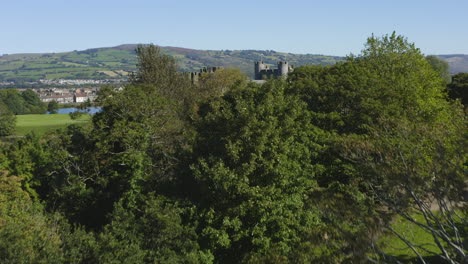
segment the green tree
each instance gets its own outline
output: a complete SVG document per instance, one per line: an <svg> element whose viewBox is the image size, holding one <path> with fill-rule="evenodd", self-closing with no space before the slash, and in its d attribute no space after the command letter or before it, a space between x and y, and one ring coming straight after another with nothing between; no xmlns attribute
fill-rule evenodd
<svg viewBox="0 0 468 264"><path fill-rule="evenodd" d="M369 38L364 50L358 57L349 57L346 62L327 67L300 67L290 74L291 88L293 93L298 93L308 104L311 111L315 112L314 120L320 127L346 134L354 133L359 134L364 134L368 132L367 128L372 125L380 118L426 118L427 123L440 114L439 110L447 105L444 101L444 83L417 48L403 37L393 34L380 39L375 37Z"/></svg>
<svg viewBox="0 0 468 264"><path fill-rule="evenodd" d="M32 201L28 194L21 189L21 178L13 176L7 176L7 173L1 171L0 178L0 261L3 263L59 263L62 261L61 242L60 237L54 224L54 219L49 218L43 211L40 204Z"/></svg>
<svg viewBox="0 0 468 264"><path fill-rule="evenodd" d="M47 208L63 212L70 221L98 230L110 221L115 203L120 202L127 208L133 208L138 198L146 192L153 191L160 187L160 183L175 178L174 168L178 161L175 157L176 152L183 144L187 145L184 134L186 129L180 115L181 104L169 93L163 97L167 85L171 85L181 91L183 87L179 87L175 84L167 84L173 80L159 71L157 77L140 78L133 84L129 84L122 91L118 92L109 87L101 88L98 102L103 107L103 111L93 116L93 127L84 127L70 126L64 132L48 135L38 140L26 138L21 147L15 145L15 150L10 153L11 160L17 160L9 167L18 175L24 175L27 184L37 191L38 196L46 201ZM166 56L161 55L152 58L170 63L165 60ZM171 76L179 76L177 72L165 71ZM36 165L28 167L26 162L32 162ZM176 67L162 67L176 71ZM151 83L146 83L142 80L151 80Z"/></svg>
<svg viewBox="0 0 468 264"><path fill-rule="evenodd" d="M28 89L22 92L21 95L24 100L25 104L25 109L26 107L25 113L32 114L42 114L46 112L46 107L45 103L42 102L37 94L33 91Z"/></svg>
<svg viewBox="0 0 468 264"><path fill-rule="evenodd" d="M15 132L16 124L16 116L10 111L9 110L5 104L0 103L0 136L7 136L11 135Z"/></svg>
<svg viewBox="0 0 468 264"><path fill-rule="evenodd" d="M428 56L426 56L426 59L437 73L438 72L440 77L445 80L446 84L452 83L451 82L452 78L450 74L449 64L445 61L436 56L432 55Z"/></svg>
<svg viewBox="0 0 468 264"><path fill-rule="evenodd" d="M205 98L209 96L213 96L218 97L222 95L233 87L236 86L244 86L247 81L247 76L239 71L238 69L228 68L221 68L216 71L212 73L205 73L201 75L196 85L198 86L196 90L200 97Z"/></svg>
<svg viewBox="0 0 468 264"><path fill-rule="evenodd" d="M324 168L315 161L323 149L321 141L324 135L321 130L312 125L304 104L294 97L285 94L286 84L282 82L272 82L261 87L251 84L245 88L234 89L218 99L213 99L200 107L200 120L195 123L199 135L194 150L197 161L191 166L193 175L192 181L188 181L184 192L191 193L191 200L200 205L202 244L213 250L216 261L221 263L258 262L306 263L320 260L327 247L320 238L322 224L319 211L311 197L317 188L317 176ZM308 251L316 255L301 254ZM334 256L338 259L343 256Z"/></svg>
<svg viewBox="0 0 468 264"><path fill-rule="evenodd" d="M57 101L53 100L49 102L47 106L47 111L51 113L52 114L56 114L58 109L59 109L59 105Z"/></svg>
<svg viewBox="0 0 468 264"><path fill-rule="evenodd" d="M190 82L188 78L182 74L179 73L174 58L170 56L162 54L160 48L154 45L139 45L136 50L137 55L138 57L137 72L130 76L130 82L133 84L144 84L156 86L161 95L172 99L181 102L189 99L189 92Z"/></svg>
<svg viewBox="0 0 468 264"><path fill-rule="evenodd" d="M468 105L468 73L460 73L455 75L452 77L452 81L453 82L448 85L448 90L450 98L454 99L460 99L462 104L466 106Z"/></svg>
<svg viewBox="0 0 468 264"><path fill-rule="evenodd" d="M156 262L161 263L213 263L213 258L209 251L202 250L196 241L197 235L193 226L184 222L183 215L186 215L178 204L172 200L161 196L148 195L136 211L129 210L117 205L114 214L114 220L105 229L101 234L99 238L99 242L101 246L99 258L101 263L152 263Z"/></svg>
<svg viewBox="0 0 468 264"><path fill-rule="evenodd" d="M410 179L413 184L427 182L426 175L436 175L436 180L413 191L418 191L418 197L428 197L420 194L437 194L429 189L448 184L453 180L450 176L461 163L464 148L460 138L463 134L463 118L456 106L452 106L445 98L445 83L416 47L404 38L394 33L380 38L370 37L360 55L350 57L344 62L328 67L299 67L290 76L291 87L289 92L300 96L308 105L313 123L325 130L336 133L330 139L329 148L320 156L326 171L318 178L319 186L338 194L335 186L355 191L352 196L368 198L357 199L354 206L368 209L354 212L344 210L340 213L328 210L332 219L337 218L348 225L352 224L352 219L360 219L365 223L370 216L376 226L369 225L369 231L357 241L372 248L372 233L389 223L394 215L411 211L418 203L408 195L398 195L397 191ZM401 201L397 210L383 210L380 194L386 194L378 188L383 188L389 193L395 194L393 202ZM381 144L391 138L393 146L386 143L387 149L376 150L372 144ZM331 199L336 208L346 208L347 203L341 203L339 199ZM413 158L412 163L404 166L409 157ZM436 168L444 168L444 171L428 171ZM391 174L387 162L393 164ZM434 159L440 155L447 160ZM403 125L411 123L411 129ZM405 145L407 149L397 149ZM398 166L391 162L401 162ZM438 196L444 199L451 196ZM404 134L398 131L409 131Z"/></svg>
<svg viewBox="0 0 468 264"><path fill-rule="evenodd" d="M1 101L7 106L10 111L17 115L20 114L24 114L26 110L25 107L25 102L19 91L15 89L7 89L3 90L0 90L0 101Z"/></svg>
<svg viewBox="0 0 468 264"><path fill-rule="evenodd" d="M85 114L81 111L77 111L69 113L70 118L73 120L74 120L78 119L84 115Z"/></svg>

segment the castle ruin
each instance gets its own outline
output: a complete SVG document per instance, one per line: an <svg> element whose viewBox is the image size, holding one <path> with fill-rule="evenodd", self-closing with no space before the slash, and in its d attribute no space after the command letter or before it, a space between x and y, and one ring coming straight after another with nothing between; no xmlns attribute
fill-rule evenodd
<svg viewBox="0 0 468 264"><path fill-rule="evenodd" d="M279 61L277 65L277 69L270 69L268 65L267 65L262 61L258 61L256 62L255 63L255 80L264 80L272 78L287 78L288 74L288 73L293 71L293 67L286 62L287 61Z"/></svg>
<svg viewBox="0 0 468 264"><path fill-rule="evenodd" d="M254 80L258 81L262 81L274 78L287 78L288 74L294 70L293 66L286 61L279 61L277 64L277 69L270 69L270 67L262 61L255 62L254 76ZM188 77L189 77L193 84L198 83L200 76L206 73L213 73L224 68L222 67L204 67L196 72L187 72Z"/></svg>
<svg viewBox="0 0 468 264"><path fill-rule="evenodd" d="M204 67L198 72L190 72L189 75L192 82L193 83L197 83L199 79L200 76L205 73L213 73L217 71L218 70L223 69L223 67L219 67L219 66L217 67Z"/></svg>

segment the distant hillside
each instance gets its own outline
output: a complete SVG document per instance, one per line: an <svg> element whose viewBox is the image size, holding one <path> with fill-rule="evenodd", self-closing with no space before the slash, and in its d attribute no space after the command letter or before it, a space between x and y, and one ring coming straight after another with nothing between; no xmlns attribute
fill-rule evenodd
<svg viewBox="0 0 468 264"><path fill-rule="evenodd" d="M127 44L115 47L90 49L82 51L76 51L60 53L18 54L0 56L0 82L34 82L40 79L92 79L96 80L113 79L125 79L129 72L135 71L137 61L135 52L136 44ZM182 71L195 71L206 66L218 66L238 68L249 76L253 77L254 62L262 60L276 68L276 63L281 60L286 61L295 66L310 65L329 65L344 59L343 57L306 54L283 53L270 50L200 50L172 47L162 47L163 53L174 57ZM468 72L468 55L439 55L440 58L449 62L451 73Z"/></svg>
<svg viewBox="0 0 468 264"><path fill-rule="evenodd" d="M437 56L443 60L448 62L450 67L450 73L452 74L456 74L462 72L468 72L468 55L458 54L455 54L451 55L439 55Z"/></svg>
<svg viewBox="0 0 468 264"><path fill-rule="evenodd" d="M134 49L135 46L131 47L126 45L113 48L107 48L91 49L83 51L77 51L61 53L23 54L4 55L0 57L0 81L36 81L40 79L93 79L124 78L131 71L135 70L136 59Z"/></svg>
<svg viewBox="0 0 468 264"><path fill-rule="evenodd" d="M128 73L136 70L136 58L135 49L137 45L129 44L108 48L100 48L61 53L26 54L0 55L0 82L10 81L21 82L36 81L40 79L94 79L98 80L107 79L117 79L126 78ZM162 47L162 52L175 58L182 71L195 71L206 66L219 66L239 68L243 72L253 77L254 61L261 60L268 64L276 65L277 61L284 60L295 66L314 64L321 64L326 65L333 64L342 59L342 57L305 54L282 53L273 51L249 50L225 50L221 51L199 50L171 47Z"/></svg>

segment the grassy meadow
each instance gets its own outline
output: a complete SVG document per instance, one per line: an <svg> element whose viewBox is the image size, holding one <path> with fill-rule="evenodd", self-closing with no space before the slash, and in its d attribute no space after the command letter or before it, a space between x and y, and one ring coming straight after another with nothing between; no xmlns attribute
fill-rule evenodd
<svg viewBox="0 0 468 264"><path fill-rule="evenodd" d="M17 115L16 134L18 136L23 136L33 131L38 135L42 135L50 130L56 129L63 128L71 124L84 124L90 121L91 117L88 115L84 115L76 120L72 120L68 114L42 114L44 115L36 114L32 115Z"/></svg>

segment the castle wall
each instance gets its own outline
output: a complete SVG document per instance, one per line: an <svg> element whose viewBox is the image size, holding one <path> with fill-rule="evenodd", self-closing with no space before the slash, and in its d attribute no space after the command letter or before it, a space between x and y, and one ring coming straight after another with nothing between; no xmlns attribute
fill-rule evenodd
<svg viewBox="0 0 468 264"><path fill-rule="evenodd" d="M292 71L294 69L286 61L282 61L278 62L278 68L276 69L269 69L267 65L262 62L264 61L258 61L260 62L255 62L255 80L263 80L273 78L287 78L288 73Z"/></svg>
<svg viewBox="0 0 468 264"><path fill-rule="evenodd" d="M192 72L188 73L189 76L192 82L193 83L197 83L200 77L203 73L213 73L221 69L223 69L223 67L204 67L197 72Z"/></svg>

